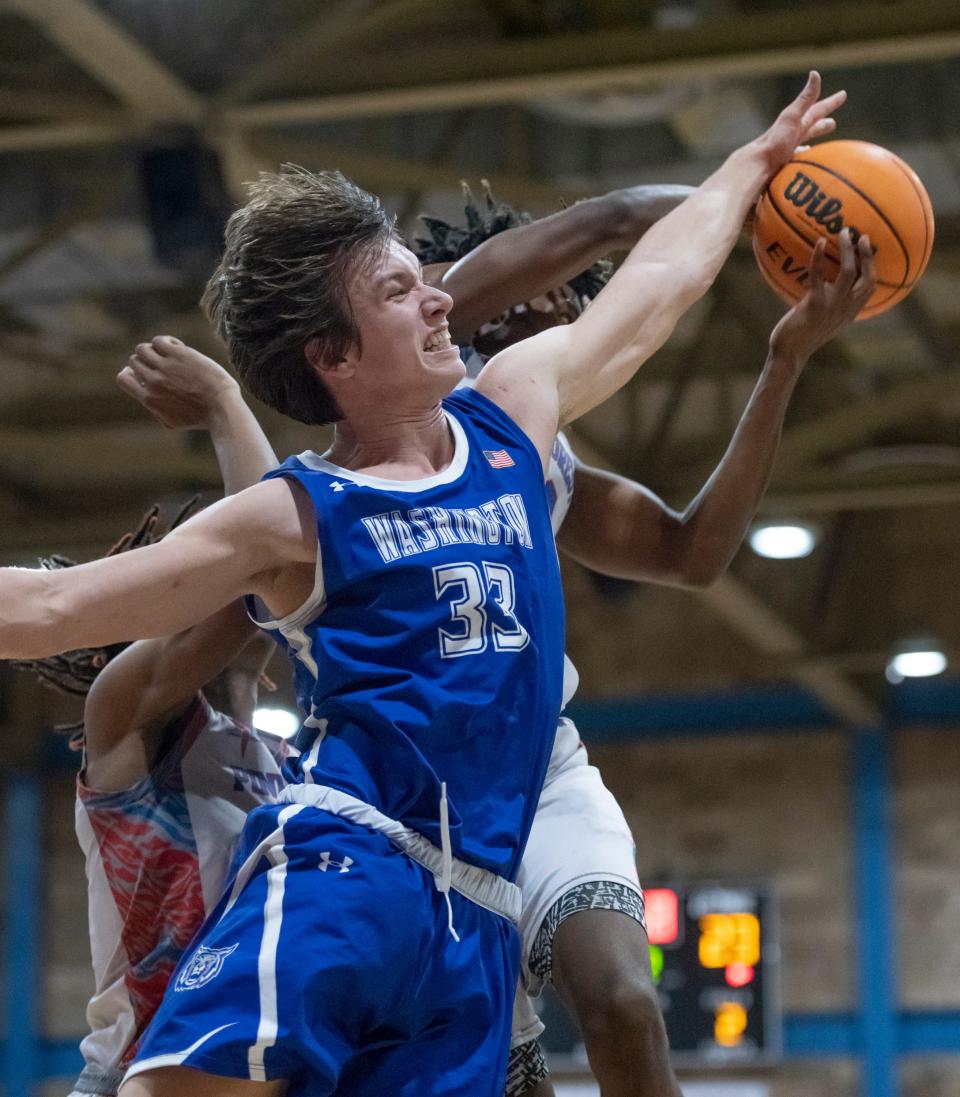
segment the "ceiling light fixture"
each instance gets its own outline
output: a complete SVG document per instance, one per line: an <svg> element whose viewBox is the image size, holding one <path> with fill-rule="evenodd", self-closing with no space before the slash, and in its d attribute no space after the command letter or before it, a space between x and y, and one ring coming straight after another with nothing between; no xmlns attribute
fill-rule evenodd
<svg viewBox="0 0 960 1097"><path fill-rule="evenodd" d="M948 661L945 653L938 648L935 643L929 640L917 641L902 645L899 650L888 662L885 673L887 680L893 684L899 684L906 678L932 677L940 674L946 669Z"/></svg>
<svg viewBox="0 0 960 1097"><path fill-rule="evenodd" d="M754 527L749 536L749 543L754 552L763 557L773 559L797 559L810 555L815 547L819 538L819 531L810 524L796 522L768 523Z"/></svg>

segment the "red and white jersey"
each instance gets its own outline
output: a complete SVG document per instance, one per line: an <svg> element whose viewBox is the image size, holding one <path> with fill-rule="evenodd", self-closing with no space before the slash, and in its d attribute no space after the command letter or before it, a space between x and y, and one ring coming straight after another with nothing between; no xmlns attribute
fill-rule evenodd
<svg viewBox="0 0 960 1097"><path fill-rule="evenodd" d="M284 741L249 729L217 712L200 696L170 730L152 771L133 787L119 792L99 792L84 786L81 773L77 783L76 832L86 860L91 951L96 987L86 1013L91 1032L80 1044L85 1060L102 1067L123 1067L132 1058L141 1035L160 1002L172 972L208 912L220 898L229 868L234 844L250 809L276 800L284 783L280 768L289 750Z"/></svg>

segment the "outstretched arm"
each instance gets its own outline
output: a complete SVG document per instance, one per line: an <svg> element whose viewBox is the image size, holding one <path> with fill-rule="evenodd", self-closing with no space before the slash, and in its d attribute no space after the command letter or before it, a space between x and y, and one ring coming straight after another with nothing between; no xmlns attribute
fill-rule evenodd
<svg viewBox="0 0 960 1097"><path fill-rule="evenodd" d="M558 545L574 558L595 571L621 578L695 587L707 586L724 572L739 547L770 478L785 414L794 386L810 356L856 316L874 290L874 262L868 241L861 240L855 250L846 232L841 240L842 269L836 283L825 282L822 242L815 251L811 264L811 288L805 297L775 328L764 368L725 455L698 495L681 513L673 510L642 485L605 471L577 464L573 502L558 536Z"/></svg>
<svg viewBox="0 0 960 1097"><path fill-rule="evenodd" d="M832 131L835 123L827 115L844 101L842 92L819 101L820 77L812 72L805 87L766 133L735 152L695 193L646 232L606 287L574 324L550 329L500 352L482 372L476 387L504 409L532 437L546 463L558 424L567 422L595 407L628 381L638 367L666 341L680 316L709 288L733 246L751 206L765 181L788 159L798 144Z"/></svg>
<svg viewBox="0 0 960 1097"><path fill-rule="evenodd" d="M653 185L622 189L580 202L553 215L496 234L454 264L427 267L423 278L453 296L454 305L448 319L453 342L468 342L479 327L513 306L532 299L566 283L612 250L629 250L650 226L675 208L693 192L693 188L679 185Z"/></svg>
<svg viewBox="0 0 960 1097"><path fill-rule="evenodd" d="M217 503L166 536L162 542L95 562L55 571L0 568L0 658L39 658L60 652L142 638L162 637L192 626L245 593L258 594L274 614L282 615L298 605L308 589L290 587L291 572L297 564L314 564L316 552L315 518L309 502L285 482L272 479Z"/></svg>

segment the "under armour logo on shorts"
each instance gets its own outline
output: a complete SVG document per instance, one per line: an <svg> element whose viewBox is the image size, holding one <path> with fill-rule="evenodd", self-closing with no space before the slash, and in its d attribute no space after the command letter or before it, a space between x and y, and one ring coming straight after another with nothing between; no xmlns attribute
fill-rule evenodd
<svg viewBox="0 0 960 1097"><path fill-rule="evenodd" d="M342 861L334 861L330 852L322 852L319 867L321 871L325 872L332 867L337 868L340 874L347 873L350 866L354 864L354 860L350 856L345 856Z"/></svg>
<svg viewBox="0 0 960 1097"><path fill-rule="evenodd" d="M180 971L175 984L175 992L196 989L205 985L215 978L221 971L226 958L238 948L237 942L233 946L217 949L204 946L199 947L184 968Z"/></svg>

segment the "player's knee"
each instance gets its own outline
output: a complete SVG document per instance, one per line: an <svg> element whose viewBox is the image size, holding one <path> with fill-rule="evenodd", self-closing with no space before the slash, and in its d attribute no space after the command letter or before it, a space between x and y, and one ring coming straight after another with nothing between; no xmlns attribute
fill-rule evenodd
<svg viewBox="0 0 960 1097"><path fill-rule="evenodd" d="M643 973L626 972L605 987L601 1000L593 1003L593 1007L584 1012L583 1021L587 1038L595 1037L604 1038L615 1037L618 1042L625 1041L625 1046L641 1046L662 1041L664 1032L662 1016L656 991L652 983Z"/></svg>

